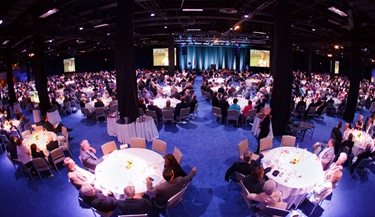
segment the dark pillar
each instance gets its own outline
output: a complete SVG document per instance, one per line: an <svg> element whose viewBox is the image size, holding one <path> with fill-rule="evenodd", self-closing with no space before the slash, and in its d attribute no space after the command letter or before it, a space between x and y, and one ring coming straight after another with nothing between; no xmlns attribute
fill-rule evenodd
<svg viewBox="0 0 375 217"><path fill-rule="evenodd" d="M117 21L116 25L115 48L115 55L116 79L117 94L119 105L120 118L119 123L125 123L124 118L129 117L129 123L134 122L139 115L138 102L138 96L136 79L135 66L134 41L133 31L134 1L118 0L117 3Z"/></svg>
<svg viewBox="0 0 375 217"><path fill-rule="evenodd" d="M45 115L47 112L51 107L49 98L47 90L47 78L44 67L44 41L43 36L34 36L34 42L33 46L34 50L33 65L33 70L35 78L35 83L36 89L38 92L40 103L39 107L42 115Z"/></svg>
<svg viewBox="0 0 375 217"><path fill-rule="evenodd" d="M14 103L17 102L14 86L13 76L12 71L12 62L11 58L12 54L11 50L11 46L9 43L7 48L6 55L6 69L8 88L8 92L10 105L13 106Z"/></svg>
<svg viewBox="0 0 375 217"><path fill-rule="evenodd" d="M169 63L168 74L171 76L173 76L175 72L175 67L174 60L175 62L174 53L174 37L171 33L171 35L169 35L168 51Z"/></svg>
<svg viewBox="0 0 375 217"><path fill-rule="evenodd" d="M354 28L352 31L352 64L351 71L349 77L350 82L350 86L346 107L343 115L343 119L348 122L352 122L353 121L357 105L359 90L359 85L361 78L362 80L361 60L360 35L359 31Z"/></svg>
<svg viewBox="0 0 375 217"><path fill-rule="evenodd" d="M30 63L28 59L25 64L26 64L26 69L27 79L28 83L31 79L30 67Z"/></svg>
<svg viewBox="0 0 375 217"><path fill-rule="evenodd" d="M312 54L313 50L311 47L308 49L308 52L307 59L308 57L307 64L308 62L307 67L307 72L309 75L312 71Z"/></svg>
<svg viewBox="0 0 375 217"><path fill-rule="evenodd" d="M274 84L271 101L272 115L273 131L275 135L281 135L285 132L285 127L289 118L289 112L291 100L292 82L292 46L291 39L292 35L291 33L288 2L287 0L279 0L275 8L275 13L274 20L275 18L274 33L274 42L273 63Z"/></svg>

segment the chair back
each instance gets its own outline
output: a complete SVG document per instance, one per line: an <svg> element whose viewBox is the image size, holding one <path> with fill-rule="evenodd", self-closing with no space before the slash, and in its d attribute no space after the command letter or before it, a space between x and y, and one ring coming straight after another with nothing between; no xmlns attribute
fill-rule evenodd
<svg viewBox="0 0 375 217"><path fill-rule="evenodd" d="M97 107L96 109L95 107L95 112L96 116L103 115L105 114L105 110L104 107Z"/></svg>
<svg viewBox="0 0 375 217"><path fill-rule="evenodd" d="M247 118L248 119L252 120L253 118L254 120L257 110L255 109L251 109L253 110L248 111Z"/></svg>
<svg viewBox="0 0 375 217"><path fill-rule="evenodd" d="M26 130L21 133L22 137L22 138L26 139L24 138L27 138L30 134L31 136L31 134L30 130Z"/></svg>
<svg viewBox="0 0 375 217"><path fill-rule="evenodd" d="M143 138L130 138L130 144L131 148L142 148L146 149L146 140Z"/></svg>
<svg viewBox="0 0 375 217"><path fill-rule="evenodd" d="M228 114L227 118L231 120L237 120L239 115L239 111L237 110L228 110Z"/></svg>
<svg viewBox="0 0 375 217"><path fill-rule="evenodd" d="M199 106L199 101L197 104L196 102L193 113L196 113Z"/></svg>
<svg viewBox="0 0 375 217"><path fill-rule="evenodd" d="M109 141L111 142L108 142L102 145L101 148L102 151L104 155L107 155L112 152L116 150L118 150L115 142L113 141Z"/></svg>
<svg viewBox="0 0 375 217"><path fill-rule="evenodd" d="M243 181L239 181L239 184L241 188L241 193L243 198L246 203L248 208L251 208L252 204L251 200L250 200L246 197L250 194L247 188L244 186Z"/></svg>
<svg viewBox="0 0 375 217"><path fill-rule="evenodd" d="M166 154L167 143L164 141L158 139L154 139L152 142L152 150L153 150L160 153L164 155Z"/></svg>
<svg viewBox="0 0 375 217"><path fill-rule="evenodd" d="M183 156L182 152L175 146L173 151L173 155L178 163L181 164L181 163Z"/></svg>
<svg viewBox="0 0 375 217"><path fill-rule="evenodd" d="M238 151L239 157L241 160L245 160L243 158L243 154L248 150L249 150L248 138L247 140L247 138L243 140L238 144Z"/></svg>
<svg viewBox="0 0 375 217"><path fill-rule="evenodd" d="M114 113L118 111L118 104L114 104L110 106L109 109L109 113Z"/></svg>
<svg viewBox="0 0 375 217"><path fill-rule="evenodd" d="M297 106L296 111L296 113L303 113L305 111L305 107L306 106L301 105Z"/></svg>
<svg viewBox="0 0 375 217"><path fill-rule="evenodd" d="M166 209L168 210L175 206L176 205L180 202L182 201L183 197L184 193L185 194L187 187L184 187L183 189L169 199L168 200L166 205Z"/></svg>
<svg viewBox="0 0 375 217"><path fill-rule="evenodd" d="M174 115L172 110L162 110L162 113L164 121L173 121L173 117Z"/></svg>
<svg viewBox="0 0 375 217"><path fill-rule="evenodd" d="M217 107L214 107L213 105L212 109L214 116L218 117L222 117L221 108Z"/></svg>
<svg viewBox="0 0 375 217"><path fill-rule="evenodd" d="M190 109L191 108L183 108L180 110L180 114L179 119L188 118L189 117Z"/></svg>
<svg viewBox="0 0 375 217"><path fill-rule="evenodd" d="M33 164L35 169L39 171L49 170L50 168L47 162L44 158L35 158L31 160L33 161L32 162Z"/></svg>
<svg viewBox="0 0 375 217"><path fill-rule="evenodd" d="M151 117L155 120L156 119L157 121L157 116L155 111L151 110L146 110L146 115Z"/></svg>
<svg viewBox="0 0 375 217"><path fill-rule="evenodd" d="M20 138L20 136L17 130L12 130L10 133L10 135L16 137Z"/></svg>
<svg viewBox="0 0 375 217"><path fill-rule="evenodd" d="M24 126L24 130L29 130L31 132L32 131L32 127L30 122L27 122Z"/></svg>
<svg viewBox="0 0 375 217"><path fill-rule="evenodd" d="M290 212L289 210L284 209L275 207L267 206L266 207L266 208L262 210L262 214L264 214L266 216L278 216L283 217L287 216Z"/></svg>
<svg viewBox="0 0 375 217"><path fill-rule="evenodd" d="M268 149L272 149L273 147L273 138L267 137L268 138L264 138L260 140L260 151L266 150Z"/></svg>
<svg viewBox="0 0 375 217"><path fill-rule="evenodd" d="M65 157L63 149L61 147L56 149L55 149L50 152L49 155L54 163L56 163L64 160Z"/></svg>
<svg viewBox="0 0 375 217"><path fill-rule="evenodd" d="M90 114L89 109L82 107L81 106L81 111L84 116L86 116Z"/></svg>
<svg viewBox="0 0 375 217"><path fill-rule="evenodd" d="M146 217L149 215L145 214L131 214L127 215L118 215L118 217Z"/></svg>
<svg viewBox="0 0 375 217"><path fill-rule="evenodd" d="M283 135L281 141L281 146L289 146L293 147L295 146L296 138L295 136L285 135Z"/></svg>
<svg viewBox="0 0 375 217"><path fill-rule="evenodd" d="M139 108L139 115L143 115L144 114L144 110L141 108Z"/></svg>
<svg viewBox="0 0 375 217"><path fill-rule="evenodd" d="M316 146L316 147L313 151L313 153L317 155L318 156L322 149L323 148L319 145L320 146Z"/></svg>
<svg viewBox="0 0 375 217"><path fill-rule="evenodd" d="M245 178L245 175L240 173L236 171L235 174L237 182L238 181L242 181L243 182Z"/></svg>
<svg viewBox="0 0 375 217"><path fill-rule="evenodd" d="M61 132L64 137L68 140L68 136L69 138L67 128L64 126L61 127Z"/></svg>

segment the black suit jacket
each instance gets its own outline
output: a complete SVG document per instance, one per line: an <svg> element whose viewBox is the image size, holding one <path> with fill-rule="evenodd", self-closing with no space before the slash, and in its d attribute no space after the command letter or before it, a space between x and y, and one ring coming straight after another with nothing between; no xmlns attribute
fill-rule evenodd
<svg viewBox="0 0 375 217"><path fill-rule="evenodd" d="M183 108L189 107L188 106L185 102L181 102L177 104L175 108L175 115L178 116L180 115L180 110Z"/></svg>
<svg viewBox="0 0 375 217"><path fill-rule="evenodd" d="M96 154L92 153L93 152L88 153L87 151L81 151L80 155L82 160L82 162L85 168L92 173L95 173L96 164L97 165L103 161L103 159L101 158L96 158L92 156L92 155L96 156L94 155ZM89 153L93 154L91 155L90 155L91 154Z"/></svg>
<svg viewBox="0 0 375 217"><path fill-rule="evenodd" d="M156 114L158 119L160 120L162 117L162 110L158 107L155 105L148 105L148 110L156 111L155 112Z"/></svg>
<svg viewBox="0 0 375 217"><path fill-rule="evenodd" d="M253 160L251 160L250 163L242 162L237 162L233 163L233 165L226 171L225 178L226 181L229 181L230 176L235 172L238 172L244 175L249 175L253 169L257 166L257 162Z"/></svg>
<svg viewBox="0 0 375 217"><path fill-rule="evenodd" d="M263 138L267 137L268 134L270 130L269 128L270 126L270 116L268 115L265 117L264 118L260 124L260 132L258 138L259 140Z"/></svg>
<svg viewBox="0 0 375 217"><path fill-rule="evenodd" d="M133 199L118 200L116 203L116 207L119 212L121 215L138 214L144 214L149 212L152 206L150 201L146 199L142 198L141 199L131 198Z"/></svg>
<svg viewBox="0 0 375 217"><path fill-rule="evenodd" d="M53 126L50 122L46 121L48 122L43 121L43 127L45 130L55 132L53 131L55 130Z"/></svg>
<svg viewBox="0 0 375 217"><path fill-rule="evenodd" d="M47 144L46 146L47 150L51 152L53 150L58 148L59 146L58 145L58 141L56 140L57 141L52 141Z"/></svg>
<svg viewBox="0 0 375 217"><path fill-rule="evenodd" d="M96 108L100 107L104 107L105 106L103 102L99 101L97 101L96 103L95 101L94 107Z"/></svg>
<svg viewBox="0 0 375 217"><path fill-rule="evenodd" d="M93 196L84 196L80 191L80 194L79 194L83 201L84 202L88 205L100 211L107 212L112 211L115 209L116 205L116 200L115 198L110 196L106 196L99 191L100 190L95 190L95 195Z"/></svg>

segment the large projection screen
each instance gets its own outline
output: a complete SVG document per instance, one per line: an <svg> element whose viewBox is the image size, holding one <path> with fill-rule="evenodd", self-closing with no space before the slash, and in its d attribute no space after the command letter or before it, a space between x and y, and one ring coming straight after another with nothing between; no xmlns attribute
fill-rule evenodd
<svg viewBox="0 0 375 217"><path fill-rule="evenodd" d="M168 48L154 48L153 51L153 65L156 66L167 66L169 65ZM174 48L174 65L176 65L176 48Z"/></svg>
<svg viewBox="0 0 375 217"><path fill-rule="evenodd" d="M269 50L265 50L251 49L250 52L250 66L253 67L270 67L270 52Z"/></svg>

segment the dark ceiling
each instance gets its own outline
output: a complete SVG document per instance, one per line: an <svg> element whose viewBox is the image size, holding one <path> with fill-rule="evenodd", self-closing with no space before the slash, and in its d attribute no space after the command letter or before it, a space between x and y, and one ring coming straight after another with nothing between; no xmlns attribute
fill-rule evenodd
<svg viewBox="0 0 375 217"><path fill-rule="evenodd" d="M254 0L235 0L231 1L215 0L136 0L134 16L135 46L147 46L166 45L168 41L168 35L173 34L177 45L190 44L201 44L255 46L268 46L272 44L274 19L273 13L277 0L258 1ZM11 45L14 60L26 58L32 51L33 35L43 34L45 40L46 56L51 58L93 52L99 50L114 48L114 42L117 0L1 0L0 5L0 18L3 22L0 26L0 63L4 64L4 57L7 46ZM301 50L311 48L316 52L327 54L333 51L336 44L340 45L340 54L350 55L351 36L352 30L361 35L362 57L367 60L375 59L375 0L289 0L294 49ZM343 17L327 9L333 6L343 11L348 15ZM58 12L45 18L39 17L52 8L58 8ZM181 9L203 9L203 11L188 12ZM240 28L235 30L237 23Z"/></svg>

